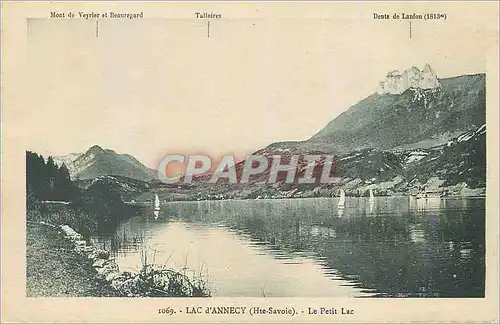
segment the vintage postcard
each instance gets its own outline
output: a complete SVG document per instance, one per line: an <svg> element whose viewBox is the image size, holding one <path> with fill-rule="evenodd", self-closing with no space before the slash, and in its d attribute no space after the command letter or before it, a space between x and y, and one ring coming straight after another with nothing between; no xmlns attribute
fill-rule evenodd
<svg viewBox="0 0 500 324"><path fill-rule="evenodd" d="M498 322L498 2L8 2L2 2L2 250L2 322L304 322L372 323L395 322Z"/></svg>

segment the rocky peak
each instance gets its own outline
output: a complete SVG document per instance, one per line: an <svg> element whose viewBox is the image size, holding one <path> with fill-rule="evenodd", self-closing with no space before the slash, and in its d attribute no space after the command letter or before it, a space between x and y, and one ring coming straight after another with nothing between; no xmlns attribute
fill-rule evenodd
<svg viewBox="0 0 500 324"><path fill-rule="evenodd" d="M384 80L380 82L377 91L378 94L400 94L410 88L423 89L429 89L440 88L441 85L433 69L429 64L425 64L422 70L414 66L401 72L398 70L390 71L386 76Z"/></svg>
<svg viewBox="0 0 500 324"><path fill-rule="evenodd" d="M94 146L90 147L88 151L87 152L87 153L91 153L95 155L96 154L104 153L105 151L101 147L97 145L92 145Z"/></svg>
<svg viewBox="0 0 500 324"><path fill-rule="evenodd" d="M423 70L422 70L424 73L431 74L435 76L437 75L435 73L431 66L430 66L427 62L424 66Z"/></svg>

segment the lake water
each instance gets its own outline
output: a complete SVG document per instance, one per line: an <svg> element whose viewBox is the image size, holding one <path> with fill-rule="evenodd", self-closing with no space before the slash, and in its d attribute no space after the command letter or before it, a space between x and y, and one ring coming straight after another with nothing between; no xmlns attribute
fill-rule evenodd
<svg viewBox="0 0 500 324"><path fill-rule="evenodd" d="M377 197L373 204L366 198L347 197L345 207L339 209L335 198L272 200L244 200L173 202L163 204L158 219L154 219L153 208L142 207L141 215L126 220L114 231L93 238L93 242L111 251L121 270L138 269L144 256L155 263L179 269L186 268L207 280L213 296L278 297L368 297L372 296L391 297L484 297L485 269L485 199L445 199L437 198L419 199L404 197Z"/></svg>

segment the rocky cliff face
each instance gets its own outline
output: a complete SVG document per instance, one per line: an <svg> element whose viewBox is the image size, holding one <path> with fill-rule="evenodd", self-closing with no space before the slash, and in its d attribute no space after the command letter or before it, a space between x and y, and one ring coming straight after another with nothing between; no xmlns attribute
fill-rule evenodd
<svg viewBox="0 0 500 324"><path fill-rule="evenodd" d="M378 94L401 94L408 89L412 88L421 89L429 89L440 88L441 85L434 71L427 63L422 70L421 70L414 66L413 67L402 72L398 70L389 72L384 80L380 82L377 91Z"/></svg>
<svg viewBox="0 0 500 324"><path fill-rule="evenodd" d="M359 102L333 120L309 140L294 144L305 152L314 149L329 153L343 154L353 150L372 148L386 150L410 145L414 148L424 147L424 142L429 142L425 147L443 144L457 135L474 129L484 124L486 120L485 95L485 74L476 74L438 80L440 87L431 89L411 88L400 94L373 94ZM291 148L291 144L273 144L281 148Z"/></svg>

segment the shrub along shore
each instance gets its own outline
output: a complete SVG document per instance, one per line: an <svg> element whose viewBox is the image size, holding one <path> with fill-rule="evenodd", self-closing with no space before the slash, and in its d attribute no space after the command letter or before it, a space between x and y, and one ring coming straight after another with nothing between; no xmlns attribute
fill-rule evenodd
<svg viewBox="0 0 500 324"><path fill-rule="evenodd" d="M119 267L108 251L94 247L83 240L83 236L67 225L55 225L42 222L28 222L27 230L27 295L31 297L38 296L123 297L208 297L210 293L203 280L199 278L190 278L185 274L173 269L148 263L146 257L140 270L136 272L120 271Z"/></svg>

